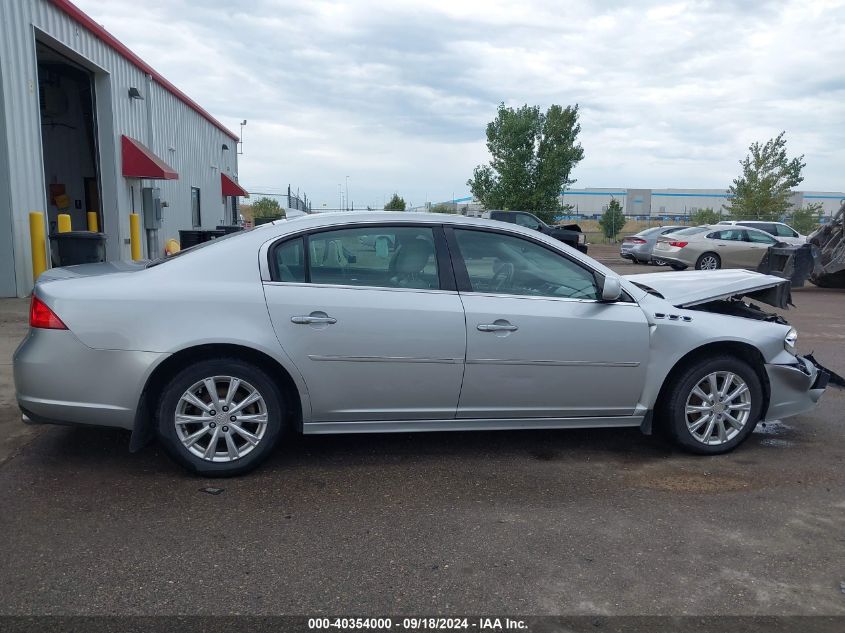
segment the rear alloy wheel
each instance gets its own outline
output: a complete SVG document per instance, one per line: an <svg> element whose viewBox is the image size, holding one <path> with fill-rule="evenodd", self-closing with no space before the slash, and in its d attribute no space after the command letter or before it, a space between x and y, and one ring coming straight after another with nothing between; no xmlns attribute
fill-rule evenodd
<svg viewBox="0 0 845 633"><path fill-rule="evenodd" d="M718 254L709 252L700 255L696 263L696 269L701 270L716 270L721 268L721 260Z"/></svg>
<svg viewBox="0 0 845 633"><path fill-rule="evenodd" d="M269 454L278 439L282 424L283 414L281 399L275 386L266 374L258 368L237 359L201 361L176 375L164 390L159 407L159 435L171 455L187 468L208 476L225 476L243 473L253 468Z"/></svg>
<svg viewBox="0 0 845 633"><path fill-rule="evenodd" d="M680 446L693 452L704 454L716 454L730 451L747 438L761 417L763 394L760 380L755 370L742 360L727 356L714 359L702 359L692 364L676 380L670 392L663 412L671 435Z"/></svg>

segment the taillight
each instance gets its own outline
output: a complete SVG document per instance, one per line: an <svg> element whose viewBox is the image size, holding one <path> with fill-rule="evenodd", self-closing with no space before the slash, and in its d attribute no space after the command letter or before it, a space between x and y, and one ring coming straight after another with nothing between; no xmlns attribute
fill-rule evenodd
<svg viewBox="0 0 845 633"><path fill-rule="evenodd" d="M623 242L627 242L633 244L642 244L646 243L646 240L640 238L632 237L627 237L623 239Z"/></svg>
<svg viewBox="0 0 845 633"><path fill-rule="evenodd" d="M37 296L33 294L31 300L29 322L30 327L36 328L66 330L68 329L58 316L41 300Z"/></svg>
<svg viewBox="0 0 845 633"><path fill-rule="evenodd" d="M683 241L670 241L669 244L671 246L681 248L685 247L688 243L689 242Z"/></svg>

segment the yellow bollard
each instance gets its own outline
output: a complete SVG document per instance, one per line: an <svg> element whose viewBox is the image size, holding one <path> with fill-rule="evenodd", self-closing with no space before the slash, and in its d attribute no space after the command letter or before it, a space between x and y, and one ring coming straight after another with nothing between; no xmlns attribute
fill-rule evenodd
<svg viewBox="0 0 845 633"><path fill-rule="evenodd" d="M98 232L98 213L90 210L87 214L87 219L88 231L93 232Z"/></svg>
<svg viewBox="0 0 845 633"><path fill-rule="evenodd" d="M132 259L136 261L142 259L141 244L141 239L140 218L139 214L131 213L130 216L130 230L131 252Z"/></svg>
<svg viewBox="0 0 845 633"><path fill-rule="evenodd" d="M57 229L58 233L63 233L72 231L71 216L68 214L58 214L57 219Z"/></svg>
<svg viewBox="0 0 845 633"><path fill-rule="evenodd" d="M33 279L36 280L47 268L46 245L45 236L44 217L42 212L29 212L29 218L32 258Z"/></svg>

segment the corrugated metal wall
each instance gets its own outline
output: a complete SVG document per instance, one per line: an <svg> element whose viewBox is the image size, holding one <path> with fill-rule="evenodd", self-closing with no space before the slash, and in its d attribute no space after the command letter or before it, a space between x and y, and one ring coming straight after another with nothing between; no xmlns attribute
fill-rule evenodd
<svg viewBox="0 0 845 633"><path fill-rule="evenodd" d="M2 115L5 120L9 169L0 172L10 193L17 295L24 296L30 292L32 284L28 214L30 210L46 211L35 44L36 39L94 71L97 106L104 230L108 235L109 259L129 259L129 214L133 208L131 190L134 188L134 209L141 213L141 186L161 186L163 200L169 202L159 243L170 237L178 237L178 229L191 228L190 187L201 188L203 228L212 228L226 217L220 186L221 170L235 178L237 171L236 141L155 82L150 85L142 71L46 0L3 0L0 4L0 78L4 100ZM120 176L120 138L122 134L134 137L149 147L180 174L179 181L142 181ZM137 87L145 97L143 101L128 98L129 87ZM151 108L152 129L149 129L147 108ZM224 143L230 147L229 151L221 150Z"/></svg>

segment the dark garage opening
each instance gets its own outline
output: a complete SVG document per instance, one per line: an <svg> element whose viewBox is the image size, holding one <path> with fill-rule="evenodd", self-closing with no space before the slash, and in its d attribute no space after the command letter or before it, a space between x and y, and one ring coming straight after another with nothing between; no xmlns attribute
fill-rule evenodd
<svg viewBox="0 0 845 633"><path fill-rule="evenodd" d="M88 211L96 212L98 230L103 231L95 107L93 73L40 42L36 42L41 126L48 222L51 233L55 232L59 213L69 213L73 230L88 230Z"/></svg>

